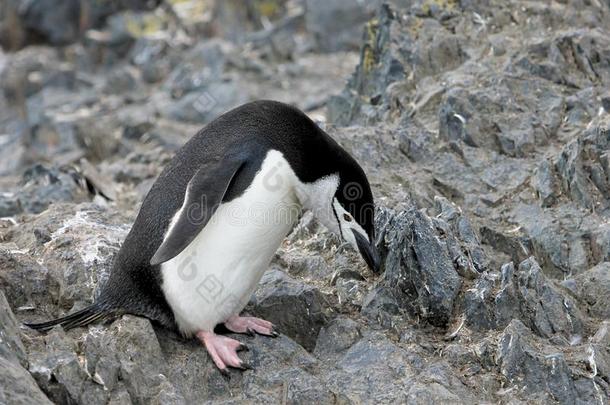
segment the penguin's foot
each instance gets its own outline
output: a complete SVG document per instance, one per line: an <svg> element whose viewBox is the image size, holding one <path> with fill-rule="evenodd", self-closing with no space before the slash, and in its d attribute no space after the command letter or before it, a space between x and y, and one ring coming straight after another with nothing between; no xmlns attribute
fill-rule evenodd
<svg viewBox="0 0 610 405"><path fill-rule="evenodd" d="M244 333L252 335L256 333L267 336L276 337L280 335L275 331L275 327L271 322L254 317L241 317L236 315L229 318L224 324L227 329L235 333Z"/></svg>
<svg viewBox="0 0 610 405"><path fill-rule="evenodd" d="M213 361L223 375L228 376L227 366L244 370L253 368L248 363L244 362L238 357L237 352L243 350L248 350L247 346L236 340L210 332L203 331L199 331L196 335L199 340L204 344Z"/></svg>

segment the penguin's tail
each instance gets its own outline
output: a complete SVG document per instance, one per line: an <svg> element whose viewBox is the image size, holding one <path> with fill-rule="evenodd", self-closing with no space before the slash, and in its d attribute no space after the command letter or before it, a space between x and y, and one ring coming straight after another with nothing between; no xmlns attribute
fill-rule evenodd
<svg viewBox="0 0 610 405"><path fill-rule="evenodd" d="M114 315L114 311L110 310L104 305L100 303L96 303L76 312L60 318L45 322L39 323L24 323L25 326L42 332L47 331L57 325L61 325L66 330L81 326L85 326L99 320L104 320Z"/></svg>

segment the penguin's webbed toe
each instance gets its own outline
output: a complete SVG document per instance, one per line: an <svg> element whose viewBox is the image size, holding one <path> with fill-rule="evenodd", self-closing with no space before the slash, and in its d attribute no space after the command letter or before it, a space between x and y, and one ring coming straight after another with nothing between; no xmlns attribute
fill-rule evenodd
<svg viewBox="0 0 610 405"><path fill-rule="evenodd" d="M240 333L247 334L252 336L255 333L262 335L273 337L280 336L275 329L275 325L268 321L254 317L249 317L231 316L224 324L227 329L235 333Z"/></svg>
<svg viewBox="0 0 610 405"><path fill-rule="evenodd" d="M225 336L218 335L213 332L200 331L196 335L200 341L204 344L211 358L221 373L226 377L228 376L228 367L236 368L242 370L253 369L248 363L242 361L237 354L237 351L248 350L247 346L236 340Z"/></svg>

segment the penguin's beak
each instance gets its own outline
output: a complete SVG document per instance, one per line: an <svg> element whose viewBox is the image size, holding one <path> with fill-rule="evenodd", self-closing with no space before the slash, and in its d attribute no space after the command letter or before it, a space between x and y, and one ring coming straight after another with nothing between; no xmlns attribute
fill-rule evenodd
<svg viewBox="0 0 610 405"><path fill-rule="evenodd" d="M378 273L380 269L380 258L374 243L369 243L366 237L359 233L358 231L352 230L360 253L369 267L374 273Z"/></svg>

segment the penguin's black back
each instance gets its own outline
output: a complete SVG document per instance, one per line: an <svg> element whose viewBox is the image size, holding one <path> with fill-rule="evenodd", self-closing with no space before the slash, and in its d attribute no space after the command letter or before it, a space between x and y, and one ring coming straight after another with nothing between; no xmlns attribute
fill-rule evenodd
<svg viewBox="0 0 610 405"><path fill-rule="evenodd" d="M160 265L151 266L149 262L163 241L165 233L174 215L182 206L188 183L204 162L236 155L243 157L246 161L227 189L223 202L230 201L243 193L252 181L268 151L274 148L282 153L302 182L312 182L326 175L341 172L341 183L352 180L344 173L353 173L356 179L366 181L366 177L354 159L302 112L291 106L273 101L263 100L249 103L227 112L203 128L180 149L161 173L142 203L139 213L116 258L109 278L98 299L81 318L70 315L72 326L84 325L91 311L117 314L128 313L145 316L169 327L175 326L172 312L161 289L162 281ZM61 322L57 320L40 325L47 326ZM367 183L364 191L370 193Z"/></svg>

